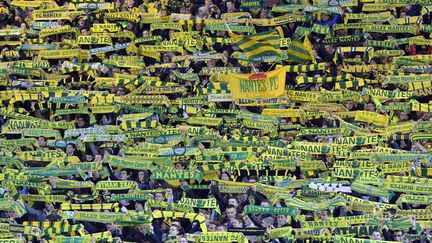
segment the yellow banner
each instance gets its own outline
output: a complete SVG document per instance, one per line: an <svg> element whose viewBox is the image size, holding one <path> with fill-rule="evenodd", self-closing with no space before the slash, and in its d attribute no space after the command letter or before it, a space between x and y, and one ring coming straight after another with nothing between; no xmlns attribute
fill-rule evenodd
<svg viewBox="0 0 432 243"><path fill-rule="evenodd" d="M253 74L230 74L229 84L231 93L233 99L251 99L264 98L268 99L271 98L275 98L283 95L285 91L285 68L280 69L265 73Z"/></svg>

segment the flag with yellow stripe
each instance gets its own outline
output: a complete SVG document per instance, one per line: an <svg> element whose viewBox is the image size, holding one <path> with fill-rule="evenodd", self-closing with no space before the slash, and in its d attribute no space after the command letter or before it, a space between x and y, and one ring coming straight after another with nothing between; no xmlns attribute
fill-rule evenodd
<svg viewBox="0 0 432 243"><path fill-rule="evenodd" d="M313 54L312 49L312 45L310 41L309 40L308 36L306 35L304 40L303 43L303 44L305 48L308 52L313 63L316 63L316 60Z"/></svg>
<svg viewBox="0 0 432 243"><path fill-rule="evenodd" d="M308 45L308 41L305 42L307 43L302 43L300 39L296 37L293 36L291 39L291 43L288 47L288 50L285 52L289 60L290 61L300 63L305 63L311 60L312 60L311 50L309 53L307 46Z"/></svg>
<svg viewBox="0 0 432 243"><path fill-rule="evenodd" d="M249 61L264 62L274 62L279 60L283 52L280 48L280 40L281 36L277 30L273 30L271 31L263 32L248 36L244 36L234 35L234 39L237 40L237 44L240 49L244 52Z"/></svg>

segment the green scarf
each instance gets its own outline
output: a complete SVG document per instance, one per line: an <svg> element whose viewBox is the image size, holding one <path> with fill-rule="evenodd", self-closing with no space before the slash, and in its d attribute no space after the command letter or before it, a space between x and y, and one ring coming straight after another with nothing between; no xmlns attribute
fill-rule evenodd
<svg viewBox="0 0 432 243"><path fill-rule="evenodd" d="M203 199L187 198L183 197L179 202L178 204L181 205L185 205L190 207L203 208L210 208L215 209L216 212L221 213L216 198L207 199Z"/></svg>
<svg viewBox="0 0 432 243"><path fill-rule="evenodd" d="M264 215L268 214L279 215L288 215L292 217L293 218L295 218L297 214L295 208L279 207L268 207L252 205L247 205L244 210L244 214Z"/></svg>
<svg viewBox="0 0 432 243"><path fill-rule="evenodd" d="M139 170L144 170L142 169L148 170L152 170L156 167L154 167L152 161L148 161L129 159L115 156L111 155L106 155L108 156L104 156L103 163L107 163L111 165L116 167L132 169Z"/></svg>
<svg viewBox="0 0 432 243"><path fill-rule="evenodd" d="M174 180L193 179L199 181L201 181L203 174L200 173L202 172L190 170L162 170L158 169L152 171L152 174L150 179L155 180Z"/></svg>

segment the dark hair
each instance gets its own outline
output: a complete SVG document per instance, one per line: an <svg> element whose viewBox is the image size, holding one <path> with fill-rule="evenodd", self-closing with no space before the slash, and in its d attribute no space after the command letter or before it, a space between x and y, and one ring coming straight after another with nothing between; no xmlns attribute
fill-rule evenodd
<svg viewBox="0 0 432 243"><path fill-rule="evenodd" d="M237 209L234 205L228 204L226 208L226 210L229 209L235 209L237 214Z"/></svg>

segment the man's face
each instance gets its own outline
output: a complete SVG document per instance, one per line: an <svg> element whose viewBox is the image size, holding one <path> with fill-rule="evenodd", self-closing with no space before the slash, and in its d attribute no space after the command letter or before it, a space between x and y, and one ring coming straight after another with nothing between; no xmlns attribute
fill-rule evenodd
<svg viewBox="0 0 432 243"><path fill-rule="evenodd" d="M352 109L353 111L354 106L354 102L352 101L347 101L345 105L347 109L351 111Z"/></svg>
<svg viewBox="0 0 432 243"><path fill-rule="evenodd" d="M232 2L227 2L226 7L227 5L227 10L234 10L234 6Z"/></svg>
<svg viewBox="0 0 432 243"><path fill-rule="evenodd" d="M382 240L381 233L376 231L374 232L373 232L372 236L372 240Z"/></svg>
<svg viewBox="0 0 432 243"><path fill-rule="evenodd" d="M271 207L271 204L268 202L263 201L262 203L261 201L261 206L267 207Z"/></svg>
<svg viewBox="0 0 432 243"><path fill-rule="evenodd" d="M233 208L230 208L226 209L226 214L229 219L234 219L236 216L236 210Z"/></svg>
<svg viewBox="0 0 432 243"><path fill-rule="evenodd" d="M164 56L163 54L163 59L164 63L166 63L170 62L170 56L166 54Z"/></svg>
<svg viewBox="0 0 432 243"><path fill-rule="evenodd" d="M233 227L236 228L243 228L243 224L239 219L238 221L237 219L233 221Z"/></svg>
<svg viewBox="0 0 432 243"><path fill-rule="evenodd" d="M238 200L241 202L245 202L247 199L247 194L239 194L238 196Z"/></svg>
<svg viewBox="0 0 432 243"><path fill-rule="evenodd" d="M402 242L403 238L403 232L401 231L398 231L394 232L394 240L400 242Z"/></svg>
<svg viewBox="0 0 432 243"><path fill-rule="evenodd" d="M126 0L125 3L126 1L126 5L130 8L132 8L134 4L134 0Z"/></svg>
<svg viewBox="0 0 432 243"><path fill-rule="evenodd" d="M215 232L217 229L215 224L209 224L208 227L208 231L213 232Z"/></svg>
<svg viewBox="0 0 432 243"><path fill-rule="evenodd" d="M322 14L322 21L328 21L329 19L329 15L327 14Z"/></svg>
<svg viewBox="0 0 432 243"><path fill-rule="evenodd" d="M108 223L106 224L107 230L112 232L113 231L116 229L116 225L115 224L110 222L111 223Z"/></svg>
<svg viewBox="0 0 432 243"><path fill-rule="evenodd" d="M225 226L218 226L217 228L217 232L226 232L227 230Z"/></svg>
<svg viewBox="0 0 432 243"><path fill-rule="evenodd" d="M120 172L120 180L126 180L130 177L129 176L127 172L128 171L124 171L124 170Z"/></svg>
<svg viewBox="0 0 432 243"><path fill-rule="evenodd" d="M91 155L86 155L86 161L90 162L93 161L93 156Z"/></svg>
<svg viewBox="0 0 432 243"><path fill-rule="evenodd" d="M7 218L13 218L11 219L19 218L17 213L13 210L7 210L5 214Z"/></svg>
<svg viewBox="0 0 432 243"><path fill-rule="evenodd" d="M329 217L329 215L327 211L323 211L320 216L322 220L327 220Z"/></svg>
<svg viewBox="0 0 432 243"><path fill-rule="evenodd" d="M120 87L120 88L117 89L117 95L124 95L125 94L125 90L124 89Z"/></svg>
<svg viewBox="0 0 432 243"><path fill-rule="evenodd" d="M284 225L286 222L286 216L284 215L278 215L277 217L277 221L279 225Z"/></svg>
<svg viewBox="0 0 432 243"><path fill-rule="evenodd" d="M140 203L135 203L135 209L137 212L141 212L144 211L143 205Z"/></svg>
<svg viewBox="0 0 432 243"><path fill-rule="evenodd" d="M155 196L155 200L162 201L164 200L164 195L163 197L162 193L156 193Z"/></svg>
<svg viewBox="0 0 432 243"><path fill-rule="evenodd" d="M215 67L216 66L216 62L213 60L208 60L207 62L207 66L210 67Z"/></svg>
<svg viewBox="0 0 432 243"><path fill-rule="evenodd" d="M368 103L366 109L367 111L374 112L375 110L375 105L372 103Z"/></svg>
<svg viewBox="0 0 432 243"><path fill-rule="evenodd" d="M401 112L399 117L400 121L408 121L409 120L408 113L406 112Z"/></svg>
<svg viewBox="0 0 432 243"><path fill-rule="evenodd" d="M44 147L46 147L47 143L45 138L43 137L39 137L38 139L38 143L41 148Z"/></svg>
<svg viewBox="0 0 432 243"><path fill-rule="evenodd" d="M422 119L426 121L427 120L428 120L432 117L432 113L428 112L426 112L422 114Z"/></svg>
<svg viewBox="0 0 432 243"><path fill-rule="evenodd" d="M138 229L139 232L145 235L147 234L148 228L147 226L139 226Z"/></svg>
<svg viewBox="0 0 432 243"><path fill-rule="evenodd" d="M85 22L84 18L80 18L78 21L78 23L80 26L84 26Z"/></svg>
<svg viewBox="0 0 432 243"><path fill-rule="evenodd" d="M238 203L236 199L232 198L231 197L228 201L229 206L230 205L234 205L232 206L238 207Z"/></svg>
<svg viewBox="0 0 432 243"><path fill-rule="evenodd" d="M79 118L78 117L77 122L78 127L84 127L85 126L85 122L83 118Z"/></svg>
<svg viewBox="0 0 432 243"><path fill-rule="evenodd" d="M273 225L270 224L270 223L265 220L262 221L262 225L264 228L268 228Z"/></svg>
<svg viewBox="0 0 432 243"><path fill-rule="evenodd" d="M84 36L88 36L90 34L88 30L86 29L82 29L81 31L81 35Z"/></svg>
<svg viewBox="0 0 432 243"><path fill-rule="evenodd" d="M169 234L173 236L175 236L179 234L179 232L177 228L178 227L172 226L171 226L169 230Z"/></svg>

